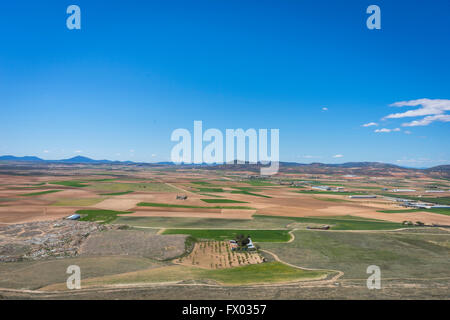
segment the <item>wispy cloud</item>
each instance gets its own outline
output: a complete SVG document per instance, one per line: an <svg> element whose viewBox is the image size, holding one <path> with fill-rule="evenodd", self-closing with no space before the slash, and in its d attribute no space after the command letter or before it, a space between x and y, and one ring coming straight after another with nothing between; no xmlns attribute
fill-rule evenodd
<svg viewBox="0 0 450 320"><path fill-rule="evenodd" d="M363 127L378 126L378 123L372 122L368 123L362 125Z"/></svg>
<svg viewBox="0 0 450 320"><path fill-rule="evenodd" d="M322 110L324 111L328 111L328 108L327 107L323 107Z"/></svg>
<svg viewBox="0 0 450 320"><path fill-rule="evenodd" d="M443 114L439 114L441 115L428 116L420 120L415 120L407 123L403 123L402 126L408 127L421 126L426 126L435 121L448 122L450 122L450 115Z"/></svg>
<svg viewBox="0 0 450 320"><path fill-rule="evenodd" d="M345 157L341 154L336 154L338 155L334 155L333 158L340 158Z"/></svg>
<svg viewBox="0 0 450 320"><path fill-rule="evenodd" d="M391 119L401 119L411 117L423 117L420 119L402 123L401 126L405 127L426 126L436 121L443 122L450 122L450 115L445 112L450 111L450 99L423 99L396 102L390 105L392 107L420 107L415 109L397 113L392 113L382 118L382 120ZM399 128L391 129L384 128L373 130L377 133L385 133L401 131ZM378 123L374 122L370 122L362 125L364 127L378 126ZM406 134L410 134L410 131L405 131Z"/></svg>
<svg viewBox="0 0 450 320"><path fill-rule="evenodd" d="M420 108L399 113L393 113L388 115L383 119L395 119L411 117L419 117L426 116L419 120L415 120L410 122L404 123L403 122L402 126L412 127L410 126L426 126L435 121L450 122L450 115L444 113L450 110L450 100L446 99L418 99L416 100L405 101L395 102L389 106L396 107L412 107L421 106Z"/></svg>
<svg viewBox="0 0 450 320"><path fill-rule="evenodd" d="M74 151L74 153L78 154L82 153L82 150L78 150Z"/></svg>
<svg viewBox="0 0 450 320"><path fill-rule="evenodd" d="M399 128L390 129L386 128L381 128L383 129L378 129L374 130L374 132L379 133L383 133L398 132L402 130Z"/></svg>

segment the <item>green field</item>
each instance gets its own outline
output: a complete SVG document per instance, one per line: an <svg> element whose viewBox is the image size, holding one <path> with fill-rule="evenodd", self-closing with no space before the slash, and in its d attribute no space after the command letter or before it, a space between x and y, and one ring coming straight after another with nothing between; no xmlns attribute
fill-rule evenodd
<svg viewBox="0 0 450 320"><path fill-rule="evenodd" d="M358 217L348 216L340 216L336 217L278 217L284 219L291 220L295 222L321 224L326 225L330 225L332 230L391 230L406 227L399 223L390 222L379 220L362 218ZM255 217L261 217L263 216L257 215L252 216Z"/></svg>
<svg viewBox="0 0 450 320"><path fill-rule="evenodd" d="M377 212L390 213L399 213L418 212L429 212L447 215L450 215L450 208L432 208L428 209L414 209L394 210L380 210Z"/></svg>
<svg viewBox="0 0 450 320"><path fill-rule="evenodd" d="M209 209L241 209L251 210L255 209L250 207L244 206L204 206L184 205L167 204L163 203L155 203L141 202L137 204L137 206L158 207L162 207L183 208L188 208ZM213 200L215 199L211 199L209 200Z"/></svg>
<svg viewBox="0 0 450 320"><path fill-rule="evenodd" d="M57 181L49 182L49 184L59 185L63 186L74 187L84 187L89 186L82 181L70 180L68 181Z"/></svg>
<svg viewBox="0 0 450 320"><path fill-rule="evenodd" d="M302 218L258 215L253 215L253 219L235 219L201 218L159 217L129 217L123 216L118 218L115 223L128 224L132 226L163 228L179 228L183 229L194 228L206 228L217 229L217 225L221 228L238 230L239 229L286 229L298 228L299 226L287 227L292 224L301 224L304 229L308 224L317 225L330 225L332 230L393 230L407 227L410 228L416 228L413 226L404 226L400 223L389 222L380 220L363 218L350 216L328 217L306 217Z"/></svg>
<svg viewBox="0 0 450 320"><path fill-rule="evenodd" d="M64 190L49 190L47 191L38 192L23 194L20 195L23 196L37 196L47 194L53 193L57 192L62 191Z"/></svg>
<svg viewBox="0 0 450 320"><path fill-rule="evenodd" d="M229 199L199 199L207 203L247 203L249 202L233 200Z"/></svg>
<svg viewBox="0 0 450 320"><path fill-rule="evenodd" d="M253 241L258 242L285 242L289 240L290 236L287 230L238 230L216 229L166 229L162 234L186 234L198 239L224 240L228 240L233 239L239 234L250 235Z"/></svg>
<svg viewBox="0 0 450 320"><path fill-rule="evenodd" d="M280 219L276 217L269 217L250 219L231 219L209 218L193 218L171 217L148 217L126 216L119 216L115 222L116 223L139 227L166 228L206 228L217 229L219 225L220 228L231 229L287 229L286 226L294 221L284 219Z"/></svg>
<svg viewBox="0 0 450 320"><path fill-rule="evenodd" d="M109 193L101 194L99 195L108 196L112 196L125 195L133 192L135 191L125 191L123 192Z"/></svg>
<svg viewBox="0 0 450 320"><path fill-rule="evenodd" d="M82 215L81 221L89 221L93 222L94 221L104 223L110 223L114 221L117 217L117 215L128 214L133 212L121 211L105 210L99 209L95 210L83 209L81 210L76 211L76 213Z"/></svg>
<svg viewBox="0 0 450 320"><path fill-rule="evenodd" d="M388 213L402 213L417 212L424 211L424 209L402 209L404 210L398 209L400 210L377 210L377 212Z"/></svg>

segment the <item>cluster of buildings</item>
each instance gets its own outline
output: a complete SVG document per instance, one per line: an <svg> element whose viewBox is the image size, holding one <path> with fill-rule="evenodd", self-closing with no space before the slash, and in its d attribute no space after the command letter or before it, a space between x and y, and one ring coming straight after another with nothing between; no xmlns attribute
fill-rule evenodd
<svg viewBox="0 0 450 320"><path fill-rule="evenodd" d="M400 205L404 207L411 208L423 209L442 208L450 208L450 205L443 205L425 202L417 201L409 199L396 198L392 198L392 200L402 203Z"/></svg>
<svg viewBox="0 0 450 320"><path fill-rule="evenodd" d="M312 189L323 191L330 191L339 192L344 190L344 187L339 187L321 186L313 186Z"/></svg>
<svg viewBox="0 0 450 320"><path fill-rule="evenodd" d="M416 190L414 189L393 189L390 191L395 192L416 192Z"/></svg>
<svg viewBox="0 0 450 320"><path fill-rule="evenodd" d="M350 195L349 198L356 199L370 199L377 198L377 196L375 195Z"/></svg>
<svg viewBox="0 0 450 320"><path fill-rule="evenodd" d="M241 249L248 250L256 250L256 248L253 243L250 237L247 238L248 242L245 247L244 247ZM229 240L229 243L232 251L238 250L239 246L236 240Z"/></svg>

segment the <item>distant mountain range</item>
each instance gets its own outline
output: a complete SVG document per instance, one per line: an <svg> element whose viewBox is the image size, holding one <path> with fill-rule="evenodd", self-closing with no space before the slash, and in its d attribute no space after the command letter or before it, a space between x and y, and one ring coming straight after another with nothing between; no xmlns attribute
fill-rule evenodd
<svg viewBox="0 0 450 320"><path fill-rule="evenodd" d="M374 170L376 171L389 169L394 170L406 170L419 171L427 173L432 173L443 176L450 176L450 165L443 165L427 168L407 168L392 164L376 162L349 162L337 164L313 163L307 164L292 162L280 162L280 168L296 170L316 172L318 173L328 169L333 170L345 169L358 170ZM35 156L27 156L19 157L11 155L0 156L0 161L7 162L42 163L54 163L77 164L119 164L150 165L175 165L171 162L145 163L143 162L102 160L96 160L82 156L76 156L68 159L52 160L45 160ZM211 168L231 168L239 170L254 169L261 167L261 164L251 164L247 162L240 162L236 160L234 162L225 164L184 164L185 167L194 167L205 166Z"/></svg>
<svg viewBox="0 0 450 320"><path fill-rule="evenodd" d="M45 160L38 157L32 156L17 157L10 155L6 155L4 156L0 156L0 161L19 162L27 162L50 163L57 163L80 164L112 164L116 163L125 164L135 164L131 161L122 161L100 160L95 160L87 157L81 156L76 156L68 159L54 160Z"/></svg>

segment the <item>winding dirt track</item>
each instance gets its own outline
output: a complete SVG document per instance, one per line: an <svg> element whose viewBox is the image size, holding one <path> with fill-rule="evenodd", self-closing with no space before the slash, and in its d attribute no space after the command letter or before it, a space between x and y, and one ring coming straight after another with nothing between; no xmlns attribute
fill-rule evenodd
<svg viewBox="0 0 450 320"><path fill-rule="evenodd" d="M291 264L282 260L274 253L268 250L264 249L260 249L260 251L265 252L273 256L275 260L291 267L303 270L312 271L329 271L338 273L330 279L328 280L323 280L321 281L326 281L332 283L336 281L344 275L344 272L338 270L324 269L315 269L302 267Z"/></svg>

